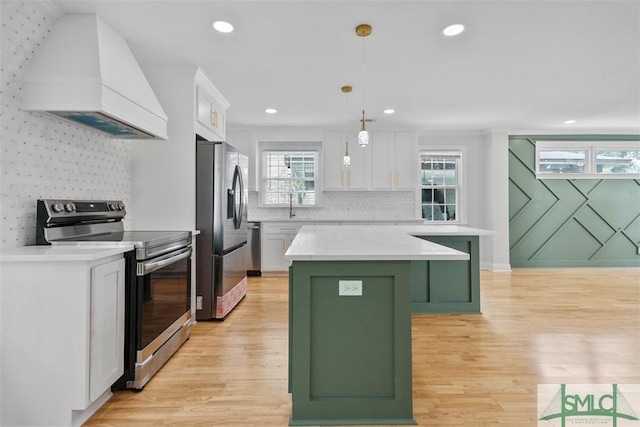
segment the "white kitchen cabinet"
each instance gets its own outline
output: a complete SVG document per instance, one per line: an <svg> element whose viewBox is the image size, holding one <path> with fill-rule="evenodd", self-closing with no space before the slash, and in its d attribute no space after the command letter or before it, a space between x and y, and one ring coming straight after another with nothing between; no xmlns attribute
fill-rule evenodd
<svg viewBox="0 0 640 427"><path fill-rule="evenodd" d="M90 350L89 400L94 401L118 379L124 371L124 259L91 267L91 296L90 323L91 327Z"/></svg>
<svg viewBox="0 0 640 427"><path fill-rule="evenodd" d="M230 105L206 77L204 74L199 71L196 75L196 132L207 140L216 141L225 141L226 127L226 110Z"/></svg>
<svg viewBox="0 0 640 427"><path fill-rule="evenodd" d="M289 262L285 259L284 255L300 228L305 224L300 222L290 223L277 223L263 223L261 230L261 269L262 273L272 274L285 273L288 271Z"/></svg>
<svg viewBox="0 0 640 427"><path fill-rule="evenodd" d="M121 252L115 256L112 252L103 257L95 255L78 260L57 258L49 260L42 256L23 254L21 258L2 255L2 286L0 290L0 344L3 350L0 366L0 390L1 398L0 425L80 425L112 396L110 386L124 373L124 283L125 267ZM40 246L30 252L38 252Z"/></svg>
<svg viewBox="0 0 640 427"><path fill-rule="evenodd" d="M415 173L417 157L415 143L416 139L413 133L400 132L395 134L390 132L372 132L370 145L372 158L371 175L371 188L377 190L384 190L397 189L408 190L415 189L418 181Z"/></svg>
<svg viewBox="0 0 640 427"><path fill-rule="evenodd" d="M284 255L295 235L285 234L273 234L271 235L263 235L262 242L261 252L262 250L261 268L262 272L285 271L288 269L288 262L285 260Z"/></svg>
<svg viewBox="0 0 640 427"><path fill-rule="evenodd" d="M351 160L351 164L348 168L343 165L343 158L345 153L346 133L342 132L327 132L324 136L323 150L324 178L324 190L345 190L349 189L360 190L367 189L369 184L367 178L367 150L362 148L357 144L357 140L355 134L350 138L349 151Z"/></svg>

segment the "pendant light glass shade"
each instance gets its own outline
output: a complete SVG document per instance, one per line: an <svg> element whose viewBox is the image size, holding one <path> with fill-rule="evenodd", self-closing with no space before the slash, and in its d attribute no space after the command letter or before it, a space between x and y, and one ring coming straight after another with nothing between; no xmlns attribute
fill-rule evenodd
<svg viewBox="0 0 640 427"><path fill-rule="evenodd" d="M365 113L363 109L362 116L362 124L360 132L358 134L358 141L361 147L363 148L367 147L367 146L369 142L369 133L366 129L365 124Z"/></svg>
<svg viewBox="0 0 640 427"><path fill-rule="evenodd" d="M359 143L362 148L366 148L369 142L369 132L365 130L361 130L358 135L358 139Z"/></svg>
<svg viewBox="0 0 640 427"><path fill-rule="evenodd" d="M346 146L345 153L343 159L343 166L345 167L349 167L351 163L351 159L348 150L348 141L346 142Z"/></svg>

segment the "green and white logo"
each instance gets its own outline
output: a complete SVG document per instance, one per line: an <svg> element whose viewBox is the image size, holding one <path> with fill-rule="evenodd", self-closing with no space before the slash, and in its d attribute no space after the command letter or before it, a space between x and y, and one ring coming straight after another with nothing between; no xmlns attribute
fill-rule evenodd
<svg viewBox="0 0 640 427"><path fill-rule="evenodd" d="M565 427L575 425L581 425L623 427L640 427L640 420L637 415L640 411L640 385L636 384L619 385L615 384L539 384L538 389L538 426L554 426Z"/></svg>

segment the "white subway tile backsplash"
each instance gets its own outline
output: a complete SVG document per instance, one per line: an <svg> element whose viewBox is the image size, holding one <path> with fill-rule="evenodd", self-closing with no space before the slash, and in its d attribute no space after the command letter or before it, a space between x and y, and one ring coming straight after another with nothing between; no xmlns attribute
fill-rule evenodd
<svg viewBox="0 0 640 427"><path fill-rule="evenodd" d="M20 107L21 82L31 60L38 52L39 45L45 40L52 25L62 14L59 8L49 1L3 1L1 5L0 96L0 190L0 248L6 248L35 243L35 227L36 199L42 198L99 199L121 199L129 206L131 199L131 142L110 139L97 132L74 125L45 114L22 111ZM130 222L128 218L125 222L125 228Z"/></svg>
<svg viewBox="0 0 640 427"><path fill-rule="evenodd" d="M335 219L365 219L388 220L415 218L415 193L411 191L346 191L342 192L323 192L323 207L315 207L295 208L296 217L330 220ZM249 220L284 219L288 218L289 208L258 207L259 201L258 192L250 192L249 197Z"/></svg>

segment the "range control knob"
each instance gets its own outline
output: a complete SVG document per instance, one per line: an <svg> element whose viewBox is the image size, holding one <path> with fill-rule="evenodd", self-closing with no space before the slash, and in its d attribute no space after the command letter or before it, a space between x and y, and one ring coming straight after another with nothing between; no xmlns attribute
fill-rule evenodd
<svg viewBox="0 0 640 427"><path fill-rule="evenodd" d="M64 208L62 204L60 203L56 203L52 205L52 210L57 213L62 212Z"/></svg>
<svg viewBox="0 0 640 427"><path fill-rule="evenodd" d="M118 205L118 209L120 210L124 210L125 209L125 205L123 203L119 203Z"/></svg>
<svg viewBox="0 0 640 427"><path fill-rule="evenodd" d="M68 203L64 205L64 209L68 212L72 212L75 211L75 204L71 203Z"/></svg>
<svg viewBox="0 0 640 427"><path fill-rule="evenodd" d="M110 210L113 211L118 210L118 205L114 203L113 203L109 205Z"/></svg>

